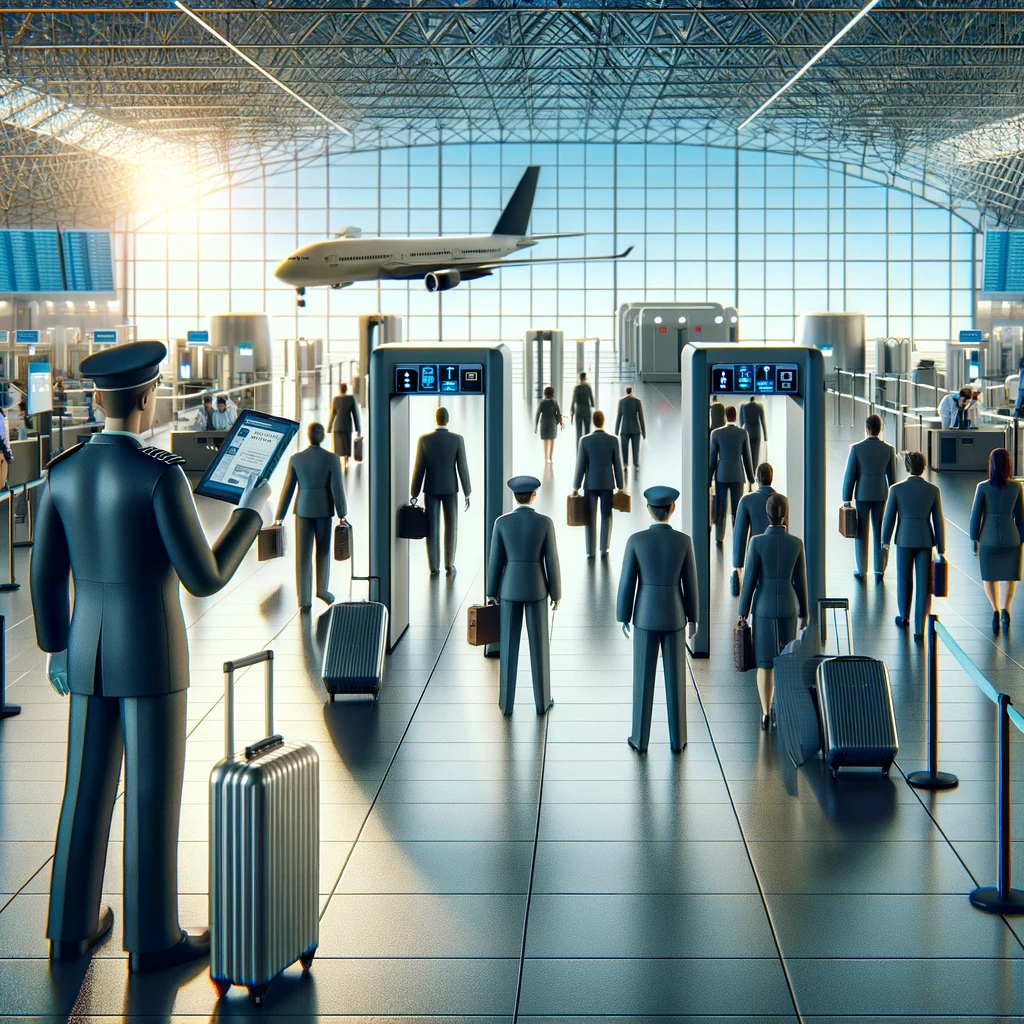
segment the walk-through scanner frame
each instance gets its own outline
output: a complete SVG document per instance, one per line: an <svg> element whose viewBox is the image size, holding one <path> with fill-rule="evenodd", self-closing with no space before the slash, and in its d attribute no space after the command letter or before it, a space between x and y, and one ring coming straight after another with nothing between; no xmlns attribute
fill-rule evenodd
<svg viewBox="0 0 1024 1024"><path fill-rule="evenodd" d="M409 503L411 472L410 454L412 441L408 395L394 393L395 367L411 364L478 364L483 367L484 433L484 485L474 487L474 495L483 494L484 564L487 559L494 520L511 509L512 497L505 483L512 474L512 372L510 351L505 345L416 344L384 344L371 351L369 365L369 559L369 575L380 579L380 599L389 609L388 651L394 648L409 625L409 577L410 541L397 537L397 521L400 508ZM443 402L445 393L430 393Z"/></svg>
<svg viewBox="0 0 1024 1024"><path fill-rule="evenodd" d="M825 597L825 403L823 355L817 348L791 345L708 344L691 343L683 350L681 392L684 397L682 479L691 488L688 500L682 502L682 528L691 537L696 560L699 595L699 624L688 644L693 657L708 657L710 650L710 545L709 475L711 371L714 364L795 364L799 374L799 393L786 398L802 411L798 430L788 429L786 439L787 465L802 464L802 494L789 493L791 523L802 523L801 535L804 544L808 586L809 623L815 623L818 598ZM737 394L725 400L741 401L745 396Z"/></svg>

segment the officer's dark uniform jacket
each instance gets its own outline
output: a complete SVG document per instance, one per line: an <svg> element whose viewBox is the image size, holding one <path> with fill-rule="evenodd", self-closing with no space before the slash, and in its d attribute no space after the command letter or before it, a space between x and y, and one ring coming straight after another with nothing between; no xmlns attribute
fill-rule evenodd
<svg viewBox="0 0 1024 1024"><path fill-rule="evenodd" d="M172 693L187 688L189 663L185 624L179 601L178 581L195 596L208 596L220 590L232 576L261 528L261 516L252 509L236 509L211 549L204 535L180 458L142 445L134 436L105 432L57 457L51 464L41 493L30 572L38 647L48 652L68 651L68 681L72 693L113 697L144 697ZM75 596L73 617L70 610L69 577L74 579Z"/></svg>
<svg viewBox="0 0 1024 1024"><path fill-rule="evenodd" d="M487 568L487 594L498 597L503 601L533 602L548 599L556 601L561 600L561 581L553 521L548 517L538 513L528 506L522 506L497 518L493 528Z"/></svg>
<svg viewBox="0 0 1024 1024"><path fill-rule="evenodd" d="M631 622L639 629L661 632L672 632L685 629L687 623L697 620L697 576L692 544L689 536L666 525L652 525L646 530L632 534L627 542L618 590L616 620L625 623Z"/></svg>

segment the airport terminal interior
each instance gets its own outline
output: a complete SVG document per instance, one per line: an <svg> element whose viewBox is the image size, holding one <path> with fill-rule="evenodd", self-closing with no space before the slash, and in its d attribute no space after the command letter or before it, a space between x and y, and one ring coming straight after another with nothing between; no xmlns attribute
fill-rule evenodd
<svg viewBox="0 0 1024 1024"><path fill-rule="evenodd" d="M39 1021L235 1019L462 1022L1024 1022L1024 607L1013 597L1024 550L1024 100L1019 89L1024 7L1001 0L631 0L125 1L32 2L0 12L0 1018Z"/></svg>

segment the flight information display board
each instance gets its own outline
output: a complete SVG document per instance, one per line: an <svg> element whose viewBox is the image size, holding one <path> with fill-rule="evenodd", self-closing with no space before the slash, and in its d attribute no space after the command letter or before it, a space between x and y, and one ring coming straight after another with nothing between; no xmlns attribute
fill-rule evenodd
<svg viewBox="0 0 1024 1024"><path fill-rule="evenodd" d="M799 372L796 363L754 363L714 364L711 373L711 391L716 394L799 395Z"/></svg>
<svg viewBox="0 0 1024 1024"><path fill-rule="evenodd" d="M53 229L13 229L0 231L0 292L20 293L113 292L115 288L110 231L66 231L61 233Z"/></svg>
<svg viewBox="0 0 1024 1024"><path fill-rule="evenodd" d="M484 374L482 364L404 364L396 366L392 394L484 394Z"/></svg>
<svg viewBox="0 0 1024 1024"><path fill-rule="evenodd" d="M86 230L68 230L61 234L64 263L66 291L111 291L115 290L110 233L106 231Z"/></svg>

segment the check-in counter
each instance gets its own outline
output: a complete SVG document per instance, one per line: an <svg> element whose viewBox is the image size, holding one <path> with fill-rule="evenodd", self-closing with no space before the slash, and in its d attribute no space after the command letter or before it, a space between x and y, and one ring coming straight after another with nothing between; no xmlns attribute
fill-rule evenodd
<svg viewBox="0 0 1024 1024"><path fill-rule="evenodd" d="M34 437L24 440L12 440L10 444L14 460L9 469L8 478L8 487L14 488L38 479L40 475L40 443L38 437Z"/></svg>
<svg viewBox="0 0 1024 1024"><path fill-rule="evenodd" d="M228 431L173 431L170 435L170 449L173 454L179 456L185 460L183 468L186 472L205 472L211 463Z"/></svg>
<svg viewBox="0 0 1024 1024"><path fill-rule="evenodd" d="M928 431L928 460L931 468L938 471L969 471L979 473L987 473L990 453L995 449L1005 447L1006 436L1004 431L979 429L959 430L936 429Z"/></svg>

